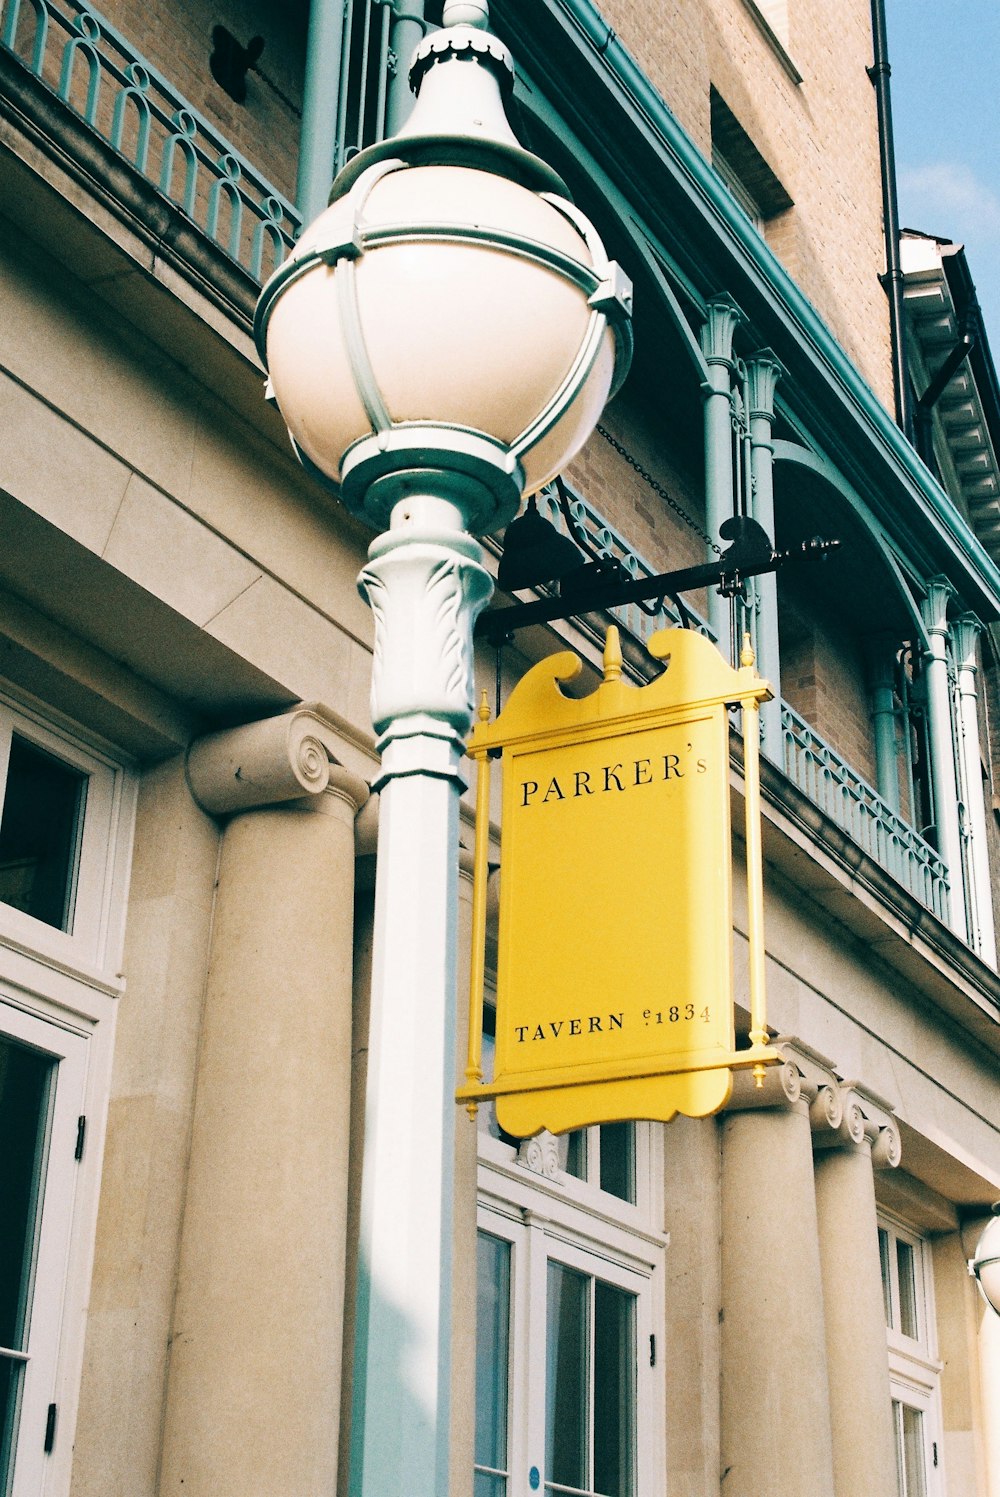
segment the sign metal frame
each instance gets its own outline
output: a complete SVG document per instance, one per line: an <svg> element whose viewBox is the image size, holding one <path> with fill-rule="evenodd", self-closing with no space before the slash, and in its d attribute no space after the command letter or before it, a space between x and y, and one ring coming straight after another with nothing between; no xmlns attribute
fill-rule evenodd
<svg viewBox="0 0 1000 1497"><path fill-rule="evenodd" d="M736 670L707 639L690 631L669 628L651 637L646 648L667 667L657 679L637 689L623 683L619 632L608 628L602 681L591 695L574 700L560 691L558 683L579 675L583 664L573 652L561 652L540 662L519 682L501 715L492 724L485 694L467 751L477 767L467 1081L455 1094L473 1117L481 1101L496 1100L500 1126L517 1137L639 1117L668 1121L677 1113L707 1116L727 1104L735 1068L752 1068L758 1087L778 1054L768 1043L764 973L762 852L760 822L759 707L772 691L756 674L748 635ZM659 1050L654 1036L633 1036L629 1054L617 1034L604 1037L601 1018L590 1017L590 1040L576 1018L537 1025L550 1065L521 1048L533 1027L523 1006L545 982L526 961L561 973L558 956L539 948L534 914L526 921L519 879L536 890L539 873L511 867L501 894L500 956L497 995L497 1077L486 1082L482 1065L482 1029L486 963L486 920L492 760L504 755L504 821L509 838L545 854L548 833L521 838L532 805L573 796L566 782L522 779L524 765L561 765L567 752L593 751L602 744L644 750L647 757L633 758L636 786L653 784L655 761L662 779L675 781L661 788L660 817L667 829L683 824L682 848L674 847L676 877L692 881L680 890L680 912L671 929L681 971L698 972L711 988L711 1005L699 1011L707 1027L702 1045L690 1023L665 1026ZM731 835L729 821L728 709L738 705L742 712L749 963L750 1028L747 1049L735 1048L731 915ZM583 816L599 817L588 771L577 771L575 793L588 792L572 826L578 841ZM663 1017L628 994L629 1026L663 1024ZM683 998L669 1007L670 1020L694 1018L694 1003ZM688 777L682 790L679 754L660 750L681 747L677 732L686 740ZM597 789L625 790L619 762ZM515 940L522 929L535 933L534 953L522 953ZM567 1034L584 1039L574 1047L582 1061L567 1060ZM703 839L719 861L708 873ZM614 812L609 806L600 819L605 837ZM626 1009L609 1026L621 1030Z"/></svg>

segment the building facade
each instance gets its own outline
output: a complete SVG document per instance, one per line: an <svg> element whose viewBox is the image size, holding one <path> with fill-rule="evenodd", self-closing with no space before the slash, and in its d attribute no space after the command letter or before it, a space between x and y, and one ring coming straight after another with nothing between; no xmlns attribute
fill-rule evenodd
<svg viewBox="0 0 1000 1497"><path fill-rule="evenodd" d="M452 1489L456 1497L523 1497L535 1490L615 1497L790 1497L806 1486L848 1497L1000 1497L1000 1335L965 1266L1000 1187L1000 998L996 946L1000 397L961 249L913 232L902 236L906 343L920 430L896 426L869 0L494 1L492 21L519 64L511 117L523 142L554 166L635 282L636 353L630 378L565 476L575 527L636 577L712 558L725 519L750 513L784 550L826 534L840 550L755 583L738 604L704 591L658 611L616 610L630 678L648 679L651 631L693 623L726 650L746 627L775 694L762 726L769 1019L783 1059L759 1092L741 1078L717 1119L623 1123L519 1142L502 1134L488 1108L456 1125ZM321 1497L346 1490L378 795L368 702L373 626L355 585L370 536L295 463L280 416L266 405L250 329L257 293L347 158L406 118L405 58L441 5L104 0L4 0L0 8L0 369L0 1493L8 1497ZM597 680L604 619L589 617L528 632L477 661L482 686L502 698L536 658L569 645ZM570 868L584 920L599 919L599 871ZM746 1030L746 914L737 901L733 955ZM468 964L470 857L459 871L460 967ZM731 798L742 802L741 744L732 732ZM565 529L554 493L538 505ZM499 826L490 859L504 877Z"/></svg>

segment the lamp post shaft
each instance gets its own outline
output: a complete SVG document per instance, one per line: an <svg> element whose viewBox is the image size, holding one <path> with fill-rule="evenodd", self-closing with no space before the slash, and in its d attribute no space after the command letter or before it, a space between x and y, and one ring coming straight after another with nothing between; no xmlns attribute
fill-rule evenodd
<svg viewBox="0 0 1000 1497"><path fill-rule="evenodd" d="M460 765L472 717L473 681L472 626L493 588L476 542L464 531L461 504L423 492L397 502L389 530L375 541L359 583L373 608L376 626L372 705L382 756L370 1036L366 1104L351 1453L351 1497L448 1497L451 1267L456 1000L455 989L459 799L464 783Z"/></svg>

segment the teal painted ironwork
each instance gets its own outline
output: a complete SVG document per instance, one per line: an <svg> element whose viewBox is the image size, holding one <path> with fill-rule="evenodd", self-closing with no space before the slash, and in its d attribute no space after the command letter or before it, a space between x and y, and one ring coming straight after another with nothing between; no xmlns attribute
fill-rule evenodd
<svg viewBox="0 0 1000 1497"><path fill-rule="evenodd" d="M836 751L786 703L782 703L782 726L784 737L784 770L789 779L877 863L941 920L949 924L950 897L948 870L942 858L887 803L867 781L843 761Z"/></svg>
<svg viewBox="0 0 1000 1497"><path fill-rule="evenodd" d="M29 66L36 75L40 75L46 48L48 28L48 13L44 0L29 0L35 19L31 44ZM0 35L0 42L11 51L16 51L15 43L18 33L21 10L21 0L9 0L6 9L3 31Z"/></svg>
<svg viewBox="0 0 1000 1497"><path fill-rule="evenodd" d="M344 28L344 7L328 4L310 4L309 23L296 192L296 200L303 224L309 223L325 208L335 171L338 111L330 105L338 98L343 52Z"/></svg>
<svg viewBox="0 0 1000 1497"><path fill-rule="evenodd" d="M388 100L399 65L390 45L390 25L392 18L392 0L345 0L337 110L334 175L365 146L383 140L389 132L387 122Z"/></svg>
<svg viewBox="0 0 1000 1497"><path fill-rule="evenodd" d="M281 263L298 235L301 220L295 208L96 10L79 0L8 0L0 6L0 44L147 180L154 184L257 281L262 279Z"/></svg>
<svg viewBox="0 0 1000 1497"><path fill-rule="evenodd" d="M124 72L130 86L122 89L115 102L110 139L112 147L124 155L123 141L131 103L136 126L136 143L132 158L138 170L145 175L147 170L151 121L151 113L148 94L151 82L148 72L138 63L129 63Z"/></svg>
<svg viewBox="0 0 1000 1497"><path fill-rule="evenodd" d="M932 522L940 544L947 550L949 565L969 590L966 601L996 616L1000 609L1000 572L946 493L931 474L813 306L771 250L604 17L594 0L537 0L562 26L566 45L587 51L633 124L654 146L664 171L673 176L706 222L707 232L727 250L784 327L794 332L798 349L811 364L817 407L831 399L847 407L854 421L854 436L864 467L871 468L872 445L907 491L908 500ZM634 181L633 212L643 212L644 183ZM659 179L652 175L649 180L653 193L660 194ZM526 51L519 61L529 67L532 55Z"/></svg>

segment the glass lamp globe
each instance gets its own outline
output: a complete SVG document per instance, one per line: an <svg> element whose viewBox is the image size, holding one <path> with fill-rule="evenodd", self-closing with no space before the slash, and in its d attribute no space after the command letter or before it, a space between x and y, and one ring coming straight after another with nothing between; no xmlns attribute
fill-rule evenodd
<svg viewBox="0 0 1000 1497"><path fill-rule="evenodd" d="M535 492L559 472L587 439L611 392L624 377L631 353L630 286L553 171L519 145L506 120L502 99L514 76L508 52L495 37L465 23L434 32L417 48L411 78L420 91L413 114L399 135L359 153L334 182L330 206L304 231L293 253L263 288L255 332L275 397L302 462L336 488L347 506L382 528L395 502L432 471L462 506L467 528L483 533L508 523L524 494Z"/></svg>
<svg viewBox="0 0 1000 1497"><path fill-rule="evenodd" d="M996 1313L1000 1315L1000 1202L992 1207L994 1216L983 1232L970 1265L985 1299Z"/></svg>

